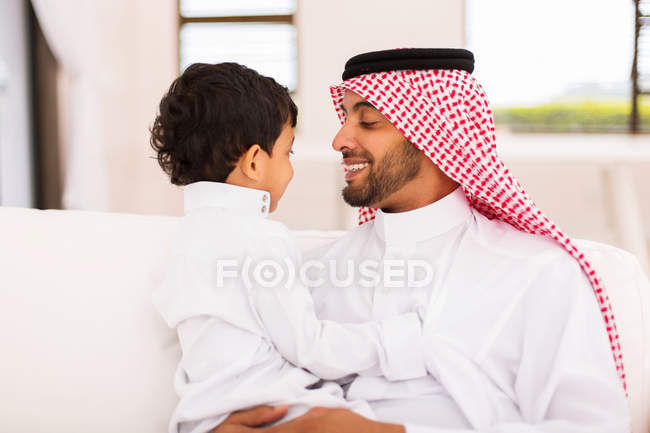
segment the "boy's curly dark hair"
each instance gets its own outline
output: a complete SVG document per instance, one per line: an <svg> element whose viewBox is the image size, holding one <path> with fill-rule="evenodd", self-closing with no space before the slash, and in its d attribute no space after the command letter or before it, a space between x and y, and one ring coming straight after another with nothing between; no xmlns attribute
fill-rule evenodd
<svg viewBox="0 0 650 433"><path fill-rule="evenodd" d="M257 144L271 156L274 143L287 123L295 127L297 119L297 108L286 89L271 78L263 76L251 69L235 63L205 64L197 63L188 67L172 84L160 103L159 112L151 129L150 144L157 153L158 162L173 184L183 185L202 180L224 182L239 159L253 144Z"/></svg>

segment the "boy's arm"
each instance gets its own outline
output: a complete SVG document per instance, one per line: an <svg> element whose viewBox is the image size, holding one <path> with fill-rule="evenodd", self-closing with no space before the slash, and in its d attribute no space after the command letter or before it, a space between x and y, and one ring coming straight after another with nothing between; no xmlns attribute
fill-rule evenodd
<svg viewBox="0 0 650 433"><path fill-rule="evenodd" d="M317 319L311 293L296 277L289 287L257 287L250 292L251 301L272 341L283 356L291 362L310 371L323 379L333 380L355 373L382 375L391 380L402 380L425 376L426 372L421 346L422 336L422 323L417 313L411 312L378 322L352 323L342 323ZM299 263L297 251L286 241L274 246L274 257L284 257Z"/></svg>
<svg viewBox="0 0 650 433"><path fill-rule="evenodd" d="M281 354L289 361L308 370L325 380L334 380L351 374L372 371L379 372L390 380L402 380L425 376L426 372L421 347L421 323L417 313L408 313L380 322L350 323L339 323L327 320L320 320L316 317L312 300L308 290L299 283L291 289L273 288L256 290L253 297L257 311L271 339Z"/></svg>
<svg viewBox="0 0 650 433"><path fill-rule="evenodd" d="M251 403L260 404L267 402L255 400L257 391L243 384L240 378L246 373L251 366L250 360L259 347L259 337L246 331L232 326L214 317L200 316L185 320L178 325L177 332L182 351L182 359L176 372L175 387L179 397L179 401L170 421L170 431L183 431L191 433L204 433L219 425L234 411L248 407Z"/></svg>
<svg viewBox="0 0 650 433"><path fill-rule="evenodd" d="M167 269L164 280L154 295L153 303L171 328L175 328L183 354L175 375L175 388L179 397L179 401L170 421L170 431L180 431L190 433L205 433L219 425L232 413L249 407L281 401L294 401L305 394L302 389L315 383L317 378L305 371L295 368L283 368L287 363L273 347L255 316L251 313L249 301L239 279L226 279L222 288L215 287L215 267L212 260L176 255ZM341 396L340 405L345 407L345 401Z"/></svg>
<svg viewBox="0 0 650 433"><path fill-rule="evenodd" d="M176 329L182 356L177 368L174 382L179 401L170 421L170 431L181 431L189 433L205 433L217 426L233 412L253 405L267 403L259 397L258 390L241 380L254 364L263 365L271 362L272 349L261 336L263 331L253 316L248 312L247 302L237 302L237 291L214 287L214 262L209 258L203 259L181 253L174 253L166 268L165 275L160 285L153 294L153 304L170 327ZM229 317L219 314L225 307L229 307ZM259 349L267 346L267 350Z"/></svg>

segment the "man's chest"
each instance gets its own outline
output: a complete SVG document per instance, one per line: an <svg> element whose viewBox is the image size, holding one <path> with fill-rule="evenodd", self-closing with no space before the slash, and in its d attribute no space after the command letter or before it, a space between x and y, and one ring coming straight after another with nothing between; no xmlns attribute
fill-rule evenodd
<svg viewBox="0 0 650 433"><path fill-rule="evenodd" d="M430 242L421 244L411 243L385 243L378 239L370 237L339 245L322 257L315 259L319 264L313 267L319 268L319 278L312 279L320 284L311 285L318 318L346 322L359 322L384 319L408 312L421 310L425 311L433 295L437 292L444 274L444 260L446 256L437 243Z"/></svg>
<svg viewBox="0 0 650 433"><path fill-rule="evenodd" d="M508 315L527 286L531 271L503 257L477 252L476 246L451 234L446 237L416 244L382 243L375 239L367 239L360 242L350 242L331 251L323 259L323 267L330 275L323 281L329 281L313 288L312 292L317 314L321 319L355 323L381 320L408 312L418 312L424 320L425 332L447 336L480 346L482 340Z"/></svg>

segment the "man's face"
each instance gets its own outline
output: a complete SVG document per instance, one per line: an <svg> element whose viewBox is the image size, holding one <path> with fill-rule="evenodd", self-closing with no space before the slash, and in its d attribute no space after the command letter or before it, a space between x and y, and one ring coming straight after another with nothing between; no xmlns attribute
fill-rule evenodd
<svg viewBox="0 0 650 433"><path fill-rule="evenodd" d="M347 91L342 103L347 119L334 139L332 145L335 150L342 153L347 186L343 189L343 198L351 206L385 207L391 196L407 184L419 174L423 154L402 135L379 111L353 91Z"/></svg>

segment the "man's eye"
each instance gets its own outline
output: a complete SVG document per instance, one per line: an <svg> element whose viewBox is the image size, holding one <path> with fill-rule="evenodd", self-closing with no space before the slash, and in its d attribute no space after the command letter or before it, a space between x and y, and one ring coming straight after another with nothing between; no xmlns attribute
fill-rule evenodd
<svg viewBox="0 0 650 433"><path fill-rule="evenodd" d="M371 127L379 122L375 121L372 121L374 122L360 122L360 125L363 127Z"/></svg>
<svg viewBox="0 0 650 433"><path fill-rule="evenodd" d="M294 154L293 148L292 151L291 149L289 153L292 155Z"/></svg>

